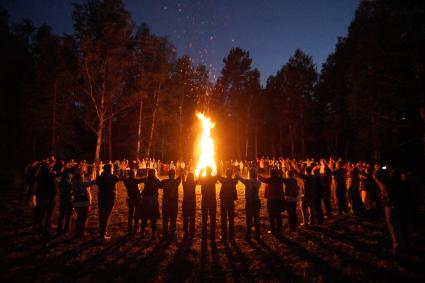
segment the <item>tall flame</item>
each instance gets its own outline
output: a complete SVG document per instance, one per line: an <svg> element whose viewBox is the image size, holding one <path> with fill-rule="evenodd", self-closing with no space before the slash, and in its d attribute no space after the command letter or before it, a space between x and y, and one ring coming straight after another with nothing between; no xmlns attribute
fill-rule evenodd
<svg viewBox="0 0 425 283"><path fill-rule="evenodd" d="M197 113L196 116L201 121L202 125L202 132L201 136L199 140L198 148L199 155L195 172L195 176L199 176L200 172L207 167L210 167L212 170L212 174L215 175L217 171L217 169L215 161L214 142L211 136L211 130L215 125L210 118L205 117L203 113ZM205 171L203 171L202 175L205 176Z"/></svg>

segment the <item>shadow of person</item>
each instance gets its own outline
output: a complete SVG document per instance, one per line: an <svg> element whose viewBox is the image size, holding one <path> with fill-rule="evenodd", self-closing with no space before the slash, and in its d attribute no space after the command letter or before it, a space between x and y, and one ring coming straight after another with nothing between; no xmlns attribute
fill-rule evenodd
<svg viewBox="0 0 425 283"><path fill-rule="evenodd" d="M391 257L391 253L384 250L380 244L372 244L364 242L352 236L348 235L348 233L344 233L336 231L333 231L319 227L315 227L311 230L321 233L326 237L331 238L337 241L343 242L356 247L359 250L365 252L373 253L382 257L387 258ZM350 231L353 233L349 233L352 235L356 232ZM365 235L361 235L362 237Z"/></svg>
<svg viewBox="0 0 425 283"><path fill-rule="evenodd" d="M330 252L336 255L343 260L345 264L357 269L362 273L364 278L374 278L380 281L388 282L389 281L401 282L402 281L417 281L411 279L407 280L401 276L400 277L401 273L397 271L381 269L377 266L373 264L373 261L376 261L376 258L372 258L368 256L364 257L357 258L344 249L336 246L332 244L332 239L331 241L322 239L318 237L307 231L303 231L302 234L305 238L316 243L323 250L329 253Z"/></svg>
<svg viewBox="0 0 425 283"><path fill-rule="evenodd" d="M22 279L27 278L33 278L38 274L43 274L56 268L60 269L62 267L62 263L79 256L80 252L86 248L91 246L95 244L97 240L88 238L83 241L79 243L74 247L66 251L60 250L61 252L57 255L45 258L44 260L39 260L39 257L45 257L48 250L47 248L44 253L40 253L37 251L26 256L18 261L9 261L10 264L14 264L14 266L23 266L29 264L30 266L29 268L22 270L18 273L14 274L14 279L18 281L28 281ZM3 270L6 266L2 264Z"/></svg>
<svg viewBox="0 0 425 283"><path fill-rule="evenodd" d="M73 242L76 240L74 237L62 237L54 238L50 240L37 239L35 235L27 239L26 241L19 245L6 246L2 250L0 255L3 259L7 254L11 252L25 252L27 258L31 258L37 255L42 254L59 246Z"/></svg>
<svg viewBox="0 0 425 283"><path fill-rule="evenodd" d="M230 245L226 241L224 244L224 252L227 258L230 265L231 272L233 281L238 282L257 282L252 274L253 273L248 272L250 264L249 259L244 255L235 240L231 240Z"/></svg>
<svg viewBox="0 0 425 283"><path fill-rule="evenodd" d="M149 282L153 280L158 274L158 269L162 261L167 260L165 254L169 247L172 242L169 240L163 240L157 242L150 252L146 254L141 258L136 254L131 258L127 258L126 262L134 264L129 264L121 268L120 273L125 274L123 281L133 281L137 278L141 279L145 282Z"/></svg>
<svg viewBox="0 0 425 283"><path fill-rule="evenodd" d="M303 246L297 242L294 241L282 235L278 240L292 250L297 253L298 256L307 260L315 265L316 269L324 278L326 282L330 281L339 282L351 282L350 278L345 275L339 270L338 270L333 267L328 263L317 255L313 253L308 250Z"/></svg>
<svg viewBox="0 0 425 283"><path fill-rule="evenodd" d="M192 238L186 238L179 244L173 259L168 265L165 272L166 276L165 282L183 282L187 280L190 276L192 274L193 270L194 261L191 254L191 250L193 242Z"/></svg>
<svg viewBox="0 0 425 283"><path fill-rule="evenodd" d="M214 241L211 244L211 249L212 265L211 263L212 271L212 277L213 275L215 281L222 282L226 281L225 274L225 273L222 266L220 262L220 255L218 251L217 246Z"/></svg>
<svg viewBox="0 0 425 283"><path fill-rule="evenodd" d="M275 279L279 281L294 281L296 282L301 280L301 278L297 277L296 273L288 267L283 260L282 256L272 250L264 241L260 239L256 243L252 241L247 241L248 245L254 249L257 254L259 254L264 264L270 271Z"/></svg>
<svg viewBox="0 0 425 283"><path fill-rule="evenodd" d="M207 270L206 272L207 262L208 253L207 244L207 237L204 237L204 235L202 235L201 242L200 261L201 264L200 269L200 280L203 281L206 277L206 276Z"/></svg>

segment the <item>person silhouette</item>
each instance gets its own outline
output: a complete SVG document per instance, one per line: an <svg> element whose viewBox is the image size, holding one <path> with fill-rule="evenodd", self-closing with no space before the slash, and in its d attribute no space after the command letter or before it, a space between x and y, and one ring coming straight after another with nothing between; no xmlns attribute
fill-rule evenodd
<svg viewBox="0 0 425 283"><path fill-rule="evenodd" d="M234 212L235 208L234 203L237 199L237 195L236 186L238 182L238 178L232 178L233 171L230 168L226 170L226 178L218 177L219 181L222 183L219 195L220 200L221 222L221 228L222 240L223 242L227 240L227 224L229 224L229 239L234 241Z"/></svg>
<svg viewBox="0 0 425 283"><path fill-rule="evenodd" d="M199 183L201 184L201 192L202 198L201 202L202 220L202 236L204 240L207 235L208 216L210 221L210 240L212 244L215 244L216 215L216 184L218 180L216 176L212 176L212 167L205 167L205 176L201 176L199 179Z"/></svg>
<svg viewBox="0 0 425 283"><path fill-rule="evenodd" d="M178 189L182 179L181 175L175 179L175 170L171 169L168 173L169 178L162 180L160 186L163 190L162 206L163 226L163 238L169 237L173 240L175 237L176 225L178 209Z"/></svg>
<svg viewBox="0 0 425 283"><path fill-rule="evenodd" d="M236 172L236 175L239 181L243 183L245 187L245 199L246 227L245 239L249 240L251 236L251 230L252 224L254 221L255 231L255 236L257 240L260 239L260 209L261 205L259 197L259 190L261 186L261 182L257 178L257 169L253 167L249 169L249 179L245 179L240 176L239 172Z"/></svg>
<svg viewBox="0 0 425 283"><path fill-rule="evenodd" d="M195 231L195 224L196 202L196 185L197 185L194 174L190 172L186 177L185 181L183 181L183 201L182 205L183 215L183 225L184 237L186 238L188 237L193 238Z"/></svg>

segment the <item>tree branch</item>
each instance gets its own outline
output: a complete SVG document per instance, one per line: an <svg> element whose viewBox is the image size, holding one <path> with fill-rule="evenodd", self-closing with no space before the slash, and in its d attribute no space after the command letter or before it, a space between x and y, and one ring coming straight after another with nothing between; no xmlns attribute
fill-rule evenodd
<svg viewBox="0 0 425 283"><path fill-rule="evenodd" d="M85 60L84 62L86 74L88 78L89 84L89 91L88 93L93 103L98 119L100 116L100 115L93 93L93 88L92 79L90 73L88 69L87 63Z"/></svg>

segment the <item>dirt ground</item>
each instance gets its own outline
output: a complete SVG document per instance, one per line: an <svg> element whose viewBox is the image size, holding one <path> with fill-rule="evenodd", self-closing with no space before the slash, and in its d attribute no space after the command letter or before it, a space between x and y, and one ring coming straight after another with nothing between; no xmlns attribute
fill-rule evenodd
<svg viewBox="0 0 425 283"><path fill-rule="evenodd" d="M350 216L334 216L319 227L304 229L291 233L287 230L287 218L284 219L285 233L280 240L267 233L268 223L265 202L262 198L261 218L262 240L246 242L244 238L245 215L244 210L243 186L239 183L235 222L236 242L225 245L218 241L215 248L201 241L200 232L200 187L197 188L197 233L192 241L182 241L182 220L180 214L178 220L178 238L176 242L161 241L160 236L156 240L142 239L138 236L127 236L127 206L125 202L126 194L124 187L119 183L118 196L109 227L112 240L103 243L97 240L97 187L92 187L93 203L89 219L88 236L78 240L71 235L59 237L47 240L38 236L32 223L31 211L24 206L24 189L1 188L0 193L2 204L0 208L0 271L0 282L76 282L91 282L95 281L108 282L134 281L149 282L191 282L196 281L221 282L425 282L425 255L424 232L425 223L423 215L412 221L417 227L412 234L413 254L401 257L393 255L390 250L390 242L383 219L378 217L370 219L357 219ZM217 234L220 232L218 208L217 223ZM161 220L157 223L159 236L161 232Z"/></svg>

